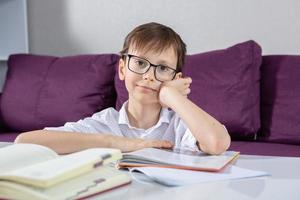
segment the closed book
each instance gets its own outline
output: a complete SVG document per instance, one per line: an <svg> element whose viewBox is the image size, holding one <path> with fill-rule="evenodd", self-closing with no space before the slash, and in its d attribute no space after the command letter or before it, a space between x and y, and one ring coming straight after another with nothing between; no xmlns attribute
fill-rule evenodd
<svg viewBox="0 0 300 200"><path fill-rule="evenodd" d="M0 181L0 199L9 199L22 200L26 199L35 200L65 200L80 199L96 195L128 184L131 182L131 178L126 174L118 170L113 167L107 166L102 166L84 174L75 177L64 181L52 186L45 188L38 187L30 185L23 184L16 182L4 181Z"/></svg>

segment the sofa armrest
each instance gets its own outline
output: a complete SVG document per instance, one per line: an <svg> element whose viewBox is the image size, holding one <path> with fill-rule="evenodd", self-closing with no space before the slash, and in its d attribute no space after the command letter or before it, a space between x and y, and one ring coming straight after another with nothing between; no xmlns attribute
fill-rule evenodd
<svg viewBox="0 0 300 200"><path fill-rule="evenodd" d="M13 135L10 136L11 132L12 133L11 131L6 124L3 118L1 107L2 101L2 93L0 93L0 142L3 141L7 141L12 142L14 140L15 136ZM19 133L14 134L16 135Z"/></svg>
<svg viewBox="0 0 300 200"><path fill-rule="evenodd" d="M4 121L2 117L1 105L1 101L2 93L0 93L0 133L4 131L5 129Z"/></svg>

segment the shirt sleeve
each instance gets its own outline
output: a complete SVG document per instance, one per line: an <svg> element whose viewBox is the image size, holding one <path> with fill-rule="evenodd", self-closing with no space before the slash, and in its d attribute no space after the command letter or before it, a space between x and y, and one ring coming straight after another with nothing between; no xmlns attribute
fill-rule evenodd
<svg viewBox="0 0 300 200"><path fill-rule="evenodd" d="M198 147L196 138L194 137L189 128L187 128L182 138L181 143L181 148L189 149L193 151L200 151L200 149Z"/></svg>
<svg viewBox="0 0 300 200"><path fill-rule="evenodd" d="M112 119L114 119L108 116L114 114L111 110L110 111L111 107L100 112L94 114L93 116L82 119L76 122L68 122L63 125L65 126L57 127L47 127L43 130L60 131L72 132L89 133L104 133L111 132L111 129L109 128L107 119L111 119L110 124L114 123Z"/></svg>
<svg viewBox="0 0 300 200"><path fill-rule="evenodd" d="M176 114L175 115L174 119L175 137L175 148L181 148L188 149L194 151L199 151L199 149L197 145L197 141L195 137L193 135L190 130L181 118Z"/></svg>

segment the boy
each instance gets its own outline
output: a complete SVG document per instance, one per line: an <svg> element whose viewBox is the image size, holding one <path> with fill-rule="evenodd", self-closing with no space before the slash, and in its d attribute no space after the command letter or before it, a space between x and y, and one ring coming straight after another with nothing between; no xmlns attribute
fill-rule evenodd
<svg viewBox="0 0 300 200"><path fill-rule="evenodd" d="M149 23L137 27L131 32L126 37L119 62L119 78L124 81L129 97L119 112L112 108L108 108L80 121L66 123L63 127L51 128L23 133L16 138L16 143L36 143L50 147L60 154L69 153L95 147L103 147L120 148L123 152L136 150L147 147L169 148L173 147L188 148L195 150L201 150L210 154L219 154L227 150L230 144L230 137L225 127L219 122L189 100L187 96L190 92L190 85L192 81L189 77L182 78L181 68L183 65L186 52L186 47L180 36L170 28L157 23Z"/></svg>

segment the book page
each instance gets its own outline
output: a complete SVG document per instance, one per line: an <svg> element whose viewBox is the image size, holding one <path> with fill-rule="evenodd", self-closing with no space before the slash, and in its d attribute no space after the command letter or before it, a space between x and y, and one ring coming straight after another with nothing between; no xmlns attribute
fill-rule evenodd
<svg viewBox="0 0 300 200"><path fill-rule="evenodd" d="M0 149L0 174L3 173L28 166L33 164L52 159L58 157L58 155L52 150L46 147L40 145L32 144L14 144L1 148Z"/></svg>
<svg viewBox="0 0 300 200"><path fill-rule="evenodd" d="M239 153L232 151L227 151L220 155L209 155L202 152L184 150L180 150L176 149L173 151L161 149L149 148L144 149L133 152L124 154L124 158L120 162L131 163L139 163L149 165L166 165L179 166L191 168L195 168L195 170L200 169L211 169L216 171L220 169L233 159Z"/></svg>

